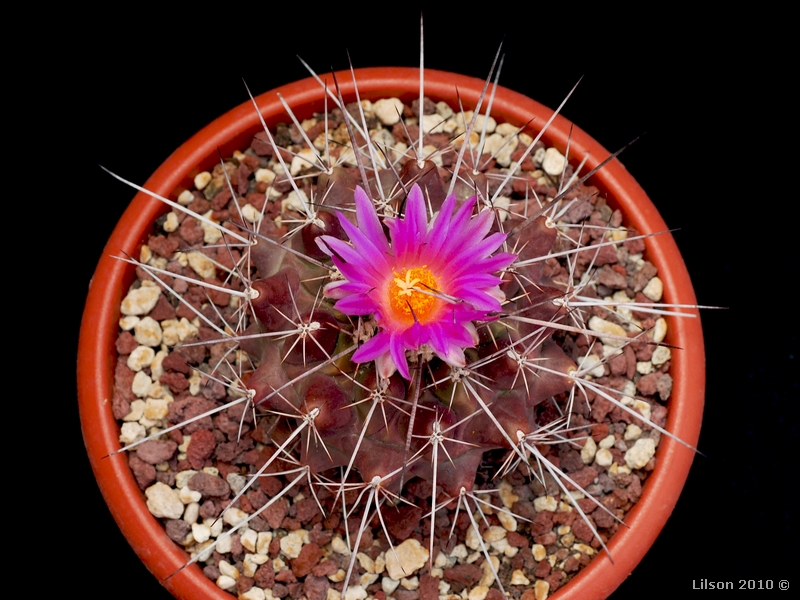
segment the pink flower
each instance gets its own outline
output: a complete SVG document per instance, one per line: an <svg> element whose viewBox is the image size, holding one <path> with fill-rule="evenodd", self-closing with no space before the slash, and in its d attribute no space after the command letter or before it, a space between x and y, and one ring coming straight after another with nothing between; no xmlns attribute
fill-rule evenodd
<svg viewBox="0 0 800 600"><path fill-rule="evenodd" d="M388 377L396 370L410 380L406 351L419 352L426 346L445 362L456 367L465 365L464 349L476 345L478 340L474 321L491 321L500 310L504 296L499 287L502 278L494 274L510 265L517 256L504 252L493 255L507 237L502 233L488 234L493 222L493 212L484 211L473 217L474 197L457 208L454 195L447 197L438 214L429 222L422 192L416 183L408 195L403 218L383 218L383 224L389 229L390 241L386 238L382 224L370 199L360 187L355 190L357 228L340 214L339 219L350 240L350 244L330 236L321 236L319 246L330 255L344 278L326 285L325 295L336 300L335 307L344 314L354 316L374 315L379 331L357 350L352 358L355 363L374 361L381 377Z"/></svg>

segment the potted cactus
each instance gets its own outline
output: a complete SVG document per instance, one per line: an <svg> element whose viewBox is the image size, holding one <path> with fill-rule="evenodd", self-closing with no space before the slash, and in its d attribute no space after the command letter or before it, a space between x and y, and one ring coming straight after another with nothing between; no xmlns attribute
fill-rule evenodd
<svg viewBox="0 0 800 600"><path fill-rule="evenodd" d="M466 109L490 103L493 118L522 133L516 161L535 160L541 174L523 179L468 150L474 134L482 145L482 127L464 119L464 132L438 132L447 110L417 119L431 136L448 139L449 156L422 143L414 160L399 161L394 172L380 157L323 162L315 187L304 186L305 161L325 160L327 149L296 158L279 149L288 142L313 147L315 139L275 141L279 121L289 123L278 93L300 122L324 111L327 86L312 78L255 98L270 133L266 134L252 105L240 106L190 139L153 175L127 211L110 241L92 285L82 328L79 370L82 424L92 465L116 521L148 567L176 597L229 597L222 571L214 584L172 540L144 503L137 478L146 478L119 449L122 412L114 388L121 315L130 331L126 359L162 346L145 342L143 321L180 281L199 288L197 275L206 267L206 291L223 296L188 315L212 354L242 353L225 361L228 371L204 370L200 384L215 388L201 413L238 415L262 455L250 465L263 476L283 469L305 497L316 488L324 498L315 500L328 514L343 501L361 521L351 533L350 548L372 535L370 518L381 520L404 493L429 524L424 536L411 536L425 560L422 585L429 585L438 553L444 554L436 519L457 508L470 516L487 502L478 488L492 468L514 479L528 465L532 479L542 475L543 496L570 504L573 526L590 530L584 554L601 554L556 592L558 597L606 597L629 574L664 524L688 471L699 429L703 387L702 339L698 319L669 317L666 337L653 340L656 318L637 335L596 314L580 316L582 305L608 302L545 260L556 249L592 270L600 252L622 245L628 229L646 235L667 229L644 194L620 164L587 135L537 103L503 88L486 87L481 81L426 70L424 96L457 109L456 88ZM641 498L610 541L595 529L591 495L575 474L593 463L591 412L606 402L660 446ZM672 386L666 428L660 427L622 394L596 382L614 356L591 351L608 345L630 353L627 338L659 348L681 347L670 354ZM640 242L658 271L666 304L695 305L688 277L669 233L627 241L634 251ZM355 72L360 99L375 102L397 97L399 113L419 98L419 69L367 69ZM199 235L225 240L210 267L192 244L162 250L165 257L179 250L194 273L190 278L152 258L152 249L185 224ZM626 230L615 222L587 248L565 241L573 207L596 206L598 197L623 216ZM156 464L197 459L192 472L207 466L201 453L178 427L160 438L185 449ZM501 522L527 518L494 497L485 512ZM235 470L218 479L241 482L236 508L252 502L258 479L228 478ZM249 154L298 172L280 184ZM353 102L356 90L347 72L336 74L343 103ZM213 204L220 192L203 194L210 183L248 201ZM247 175L223 167L213 172L220 155L252 167ZM339 122L358 141L358 127L370 127L356 116ZM546 449L559 436L571 439L573 448L561 454ZM616 301L627 310L662 310L629 299ZM619 460L628 427L610 436ZM476 542L481 563L493 566L487 543ZM390 531L384 561L400 560ZM277 488L263 497L262 507L285 500ZM157 221L162 240L142 250ZM358 562L348 561L344 576L347 586L360 585L350 577ZM470 522L465 528L483 538L486 528ZM142 445L140 432L127 431L131 444ZM186 487L208 500L197 480ZM137 272L140 279L139 294L128 294ZM414 131L405 131L408 151L413 153ZM603 163L585 184L573 183ZM499 581L493 588L510 592L512 583ZM154 356L140 372L152 377ZM264 218L272 204L278 218ZM506 203L504 187L517 194ZM251 403L264 412L253 419ZM172 356L173 371L185 368ZM576 456L585 464L566 466ZM212 521L227 507L217 505ZM242 532L253 519L243 516ZM175 403L177 390L164 394Z"/></svg>

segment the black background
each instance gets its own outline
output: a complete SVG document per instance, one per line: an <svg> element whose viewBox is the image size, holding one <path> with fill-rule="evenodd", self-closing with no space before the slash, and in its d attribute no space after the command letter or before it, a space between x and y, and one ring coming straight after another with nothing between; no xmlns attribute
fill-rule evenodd
<svg viewBox="0 0 800 600"><path fill-rule="evenodd" d="M763 31L758 23L699 22L690 15L609 15L531 8L494 17L487 6L470 9L461 5L449 17L431 9L425 13L426 66L485 78L501 39L506 56L500 83L555 108L582 75L583 80L562 113L613 151L644 131L648 133L620 157L660 210L681 248L701 304L728 307L702 312L708 367L705 416L697 455L681 499L659 539L613 598L637 598L656 587L691 594L692 580L787 579L800 586L789 570L797 556L794 532L796 466L790 462L798 442L794 405L797 399L797 257L788 247L797 230L795 172L776 132L791 129L783 88L782 52L770 42L756 42L751 34ZM64 45L53 48L53 57L65 79L56 91L66 99L65 110L48 110L46 143L68 148L73 193L58 204L59 226L80 236L80 243L68 242L70 291L67 308L71 347L75 349L85 291L106 239L133 193L101 171L98 163L139 184L183 141L218 115L247 100L242 77L256 94L307 76L296 54L319 72L348 67L346 48L355 66L418 65L419 9L410 5L393 7L391 13L347 5L289 15L287 9L255 5L184 18L93 16L95 20L70 31ZM74 391L74 362L66 359L65 398L59 399L64 452L78 460L73 475L81 494L67 502L69 528L84 549L82 561L122 599L171 597L145 569L120 534L99 493L82 444ZM35 85L49 97L44 68Z"/></svg>

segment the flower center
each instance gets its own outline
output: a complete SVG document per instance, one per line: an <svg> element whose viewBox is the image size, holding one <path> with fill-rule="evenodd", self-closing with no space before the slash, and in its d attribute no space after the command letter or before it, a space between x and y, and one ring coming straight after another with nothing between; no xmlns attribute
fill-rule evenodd
<svg viewBox="0 0 800 600"><path fill-rule="evenodd" d="M389 287L389 300L395 316L409 323L415 319L424 324L440 301L434 294L439 288L438 279L426 265L418 268L404 269L399 272L395 271L395 276Z"/></svg>

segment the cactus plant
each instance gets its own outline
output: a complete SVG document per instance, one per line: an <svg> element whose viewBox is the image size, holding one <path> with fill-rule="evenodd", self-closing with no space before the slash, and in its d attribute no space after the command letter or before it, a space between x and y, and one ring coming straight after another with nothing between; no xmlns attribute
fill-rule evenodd
<svg viewBox="0 0 800 600"><path fill-rule="evenodd" d="M364 517L351 542L356 548L373 512L379 515L400 498L411 480L427 482L433 490L424 511L431 521L427 543L431 562L437 512L448 505L472 514L483 501L474 488L481 466L493 465L508 473L525 466L533 478L548 472L560 483L563 496L577 487L543 444L567 437L585 442L587 436L573 428L584 416L577 405L598 394L641 420L621 399L625 396L596 385L589 375L599 364L581 364L592 344L566 351L553 340L600 337L598 327L589 326L584 304L594 304L586 280L554 282L544 264L555 243L573 260L618 245L622 239L571 247L559 222L571 207L589 202L597 190L570 182L568 171L552 180L543 200L532 185L506 205L496 200L505 183L493 183L464 143L453 174L422 158L405 161L399 173L383 168L375 154L354 168L324 165L314 185L300 178L289 179L282 225L295 221L277 232L249 203L219 203L229 214L228 226L201 220L207 205L229 190L231 198L250 192L250 183L233 180L230 160L218 169L210 192L175 198L174 214L191 211L184 220L202 232L215 231L226 241L214 257L230 263L208 267L203 256L183 254L192 271L210 270L204 283L192 275L190 284L205 287L212 301L192 315L202 321L203 345L216 360L204 383L217 382L209 410L236 412L244 422L257 405L260 443L273 449L259 467L263 476L296 461L294 484L328 491L329 511L345 500L346 512L358 507ZM134 261L144 279L180 281L181 274L140 253ZM263 150L291 173L290 157L272 140ZM615 329L602 335L609 345L630 343ZM358 117L345 123L356 140L366 121ZM505 451L504 462L484 463L491 449ZM259 479L252 478L238 492L240 502ZM527 146L529 155L543 148L534 141ZM625 302L626 308L664 310ZM353 551L345 581L356 563ZM138 289L161 289L147 283Z"/></svg>

